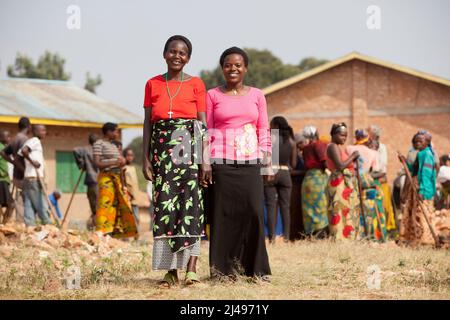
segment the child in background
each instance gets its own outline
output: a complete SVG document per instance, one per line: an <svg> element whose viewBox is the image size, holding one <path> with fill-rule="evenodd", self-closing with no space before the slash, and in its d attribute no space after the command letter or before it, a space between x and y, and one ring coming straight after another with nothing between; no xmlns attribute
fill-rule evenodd
<svg viewBox="0 0 450 320"><path fill-rule="evenodd" d="M439 172L437 177L437 181L440 185L440 191L441 195L439 203L439 207L441 208L450 209L450 199L449 195L450 191L450 155L445 155L440 158L440 165Z"/></svg>

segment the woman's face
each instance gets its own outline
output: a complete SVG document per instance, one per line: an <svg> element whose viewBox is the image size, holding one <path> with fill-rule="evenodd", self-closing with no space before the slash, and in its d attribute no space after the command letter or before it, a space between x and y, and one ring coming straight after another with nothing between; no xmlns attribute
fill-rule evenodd
<svg viewBox="0 0 450 320"><path fill-rule="evenodd" d="M231 54L226 56L224 60L222 71L227 84L233 84L233 85L237 84L242 83L246 73L247 73L247 68L245 65L243 57L239 54Z"/></svg>
<svg viewBox="0 0 450 320"><path fill-rule="evenodd" d="M347 139L348 133L347 128L343 127L341 127L338 132L336 132L333 136L333 142L335 142L337 144L341 145L345 144L345 143Z"/></svg>
<svg viewBox="0 0 450 320"><path fill-rule="evenodd" d="M425 149L427 146L427 141L425 137L426 136L421 135L414 137L414 148L419 151Z"/></svg>
<svg viewBox="0 0 450 320"><path fill-rule="evenodd" d="M119 133L119 129L118 127L113 130L108 131L106 135L109 140L117 140L119 139L120 131Z"/></svg>
<svg viewBox="0 0 450 320"><path fill-rule="evenodd" d="M183 41L179 40L175 40L170 42L167 50L164 54L164 58L166 61L168 69L175 71L181 71L184 67L189 61L189 53L188 49L186 45Z"/></svg>

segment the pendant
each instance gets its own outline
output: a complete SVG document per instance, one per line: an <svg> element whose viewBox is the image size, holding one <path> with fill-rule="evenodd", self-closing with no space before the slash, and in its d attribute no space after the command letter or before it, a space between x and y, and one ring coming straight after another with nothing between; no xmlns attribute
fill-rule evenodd
<svg viewBox="0 0 450 320"><path fill-rule="evenodd" d="M168 112L169 118L172 118L173 112L171 111Z"/></svg>

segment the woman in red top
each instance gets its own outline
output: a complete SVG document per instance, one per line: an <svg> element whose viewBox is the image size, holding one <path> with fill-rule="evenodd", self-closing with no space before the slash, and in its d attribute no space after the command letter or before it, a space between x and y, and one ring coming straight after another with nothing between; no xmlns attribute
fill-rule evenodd
<svg viewBox="0 0 450 320"><path fill-rule="evenodd" d="M356 186L354 175L353 161L359 157L358 151L353 152L349 157L344 145L347 139L348 132L346 124L342 122L343 123L333 124L331 131L332 142L328 145L327 152L327 166L331 173L328 182L327 191L329 199L329 210L328 214L330 235L337 239L354 239L355 235L355 226L359 225L358 220L358 202Z"/></svg>
<svg viewBox="0 0 450 320"><path fill-rule="evenodd" d="M326 189L328 177L325 171L327 155L326 156L327 144L319 140L319 134L317 129L312 126L304 127L303 136L311 142L303 148L303 156L305 168L307 171L303 181L301 190L302 196L302 210L305 234L311 236L316 236L320 238L326 237L328 233L328 200L326 194Z"/></svg>
<svg viewBox="0 0 450 320"><path fill-rule="evenodd" d="M200 240L204 233L204 214L203 195L201 185L211 180L211 167L203 161L201 155L206 153L199 152L198 147L207 143L205 136L206 128L205 100L206 92L204 84L200 78L191 76L183 72L183 68L189 61L192 51L192 46L189 40L182 36L177 35L169 38L164 47L163 55L167 65L167 73L153 77L146 82L144 103L145 117L143 135L143 172L146 179L154 182L154 202L153 227L154 240L153 251L153 270L168 270L162 282L164 286L175 285L178 281L177 269L186 269L186 284L192 284L199 281L196 271L196 264L200 251Z"/></svg>

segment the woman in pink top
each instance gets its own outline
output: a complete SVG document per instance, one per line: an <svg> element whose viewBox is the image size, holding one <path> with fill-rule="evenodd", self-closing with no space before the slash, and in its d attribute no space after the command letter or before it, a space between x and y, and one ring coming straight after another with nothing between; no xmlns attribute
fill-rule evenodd
<svg viewBox="0 0 450 320"><path fill-rule="evenodd" d="M210 151L213 168L213 184L210 190L210 202L208 218L211 227L210 244L210 264L212 277L223 277L234 279L237 272L253 277L258 276L268 281L267 276L271 274L265 243L263 208L263 180L262 163L266 163L266 169L270 171L271 145L270 133L265 98L261 90L244 85L243 80L247 71L248 57L245 51L235 46L224 51L219 60L227 84L210 90L207 94L207 115L208 133L210 137Z"/></svg>
<svg viewBox="0 0 450 320"><path fill-rule="evenodd" d="M331 173L328 181L327 190L329 201L328 220L329 218L329 230L332 237L336 239L353 239L355 236L355 228L358 224L358 202L356 185L354 175L353 161L359 157L358 151L353 152L349 157L344 145L347 139L348 132L346 124L342 122L343 123L333 124L331 131L332 142L328 146L326 164Z"/></svg>

